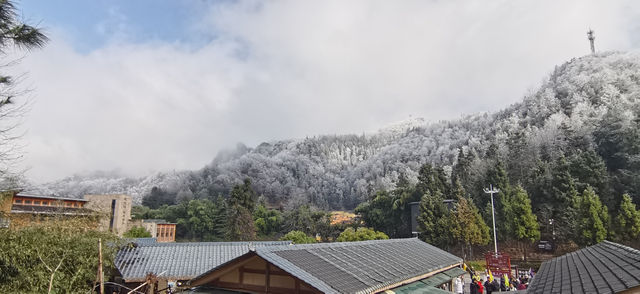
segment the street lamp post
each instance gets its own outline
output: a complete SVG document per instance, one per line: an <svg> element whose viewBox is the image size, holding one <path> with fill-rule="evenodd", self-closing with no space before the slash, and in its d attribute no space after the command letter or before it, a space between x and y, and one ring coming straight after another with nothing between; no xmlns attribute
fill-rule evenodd
<svg viewBox="0 0 640 294"><path fill-rule="evenodd" d="M499 193L499 190L491 185L489 189L485 188L483 189L485 193L486 193L491 195L492 215L493 226L494 252L497 257L497 253L498 255L497 246L496 230L495 221L495 216L494 205L493 194Z"/></svg>

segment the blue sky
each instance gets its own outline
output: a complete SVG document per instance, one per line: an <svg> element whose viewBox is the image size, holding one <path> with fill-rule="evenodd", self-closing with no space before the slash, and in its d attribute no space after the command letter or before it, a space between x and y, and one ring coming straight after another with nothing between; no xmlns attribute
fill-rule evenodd
<svg viewBox="0 0 640 294"><path fill-rule="evenodd" d="M156 171L198 169L210 162L219 151L241 142L253 147L261 142L318 135L374 132L384 126L413 117L421 117L429 121L456 119L465 114L497 111L517 101L540 85L557 64L590 53L586 32L590 26L596 32L596 50L638 50L640 21L640 1L557 0L452 0L448 1L324 0L223 1L79 0L26 0L17 2L24 18L45 28L51 40L43 49L29 51L16 70L27 74L24 83L29 91L30 110L22 123L25 145L24 166L30 179L40 182L97 170L117 170L127 175L140 176Z"/></svg>
<svg viewBox="0 0 640 294"><path fill-rule="evenodd" d="M205 44L215 36L198 28L199 24L210 7L220 1L188 0L173 1L163 0L89 0L70 0L60 1L26 0L17 3L25 19L34 22L40 22L45 29L50 30L54 29L64 33L70 40L77 51L85 53L104 46L114 38L125 38L127 42L143 43L152 41L177 42L199 46Z"/></svg>

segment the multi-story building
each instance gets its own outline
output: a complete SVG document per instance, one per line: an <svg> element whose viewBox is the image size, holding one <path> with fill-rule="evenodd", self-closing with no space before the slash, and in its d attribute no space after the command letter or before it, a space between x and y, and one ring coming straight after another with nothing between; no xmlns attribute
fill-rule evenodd
<svg viewBox="0 0 640 294"><path fill-rule="evenodd" d="M40 223L49 220L54 217L62 219L73 217L86 217L91 222L90 226L95 225L95 220L94 213L90 210L86 208L87 201L82 199L38 195L21 192L18 190L6 191L1 192L0 203L0 227L20 227L28 225L32 223Z"/></svg>
<svg viewBox="0 0 640 294"><path fill-rule="evenodd" d="M128 229L131 216L132 199L130 196L122 194L109 194L107 195L85 195L84 198L87 203L86 207L99 213L101 217L99 229L111 231L121 237Z"/></svg>
<svg viewBox="0 0 640 294"><path fill-rule="evenodd" d="M88 228L104 231L109 231L121 236L133 226L143 226L159 242L175 242L176 224L156 219L131 221L132 200L131 196L120 194L98 195L85 195L83 199L39 195L24 193L17 190L10 191L0 191L0 227L22 227L34 223L48 222L54 220L61 220L80 217L86 217Z"/></svg>
<svg viewBox="0 0 640 294"><path fill-rule="evenodd" d="M147 231L151 233L152 237L156 238L157 242L175 242L176 223L170 223L164 220L158 219L146 219L142 221L142 225Z"/></svg>

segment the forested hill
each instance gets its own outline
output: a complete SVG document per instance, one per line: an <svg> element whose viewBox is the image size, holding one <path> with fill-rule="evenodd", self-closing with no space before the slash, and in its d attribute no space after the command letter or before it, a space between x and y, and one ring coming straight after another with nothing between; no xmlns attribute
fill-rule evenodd
<svg viewBox="0 0 640 294"><path fill-rule="evenodd" d="M466 166L463 184L468 192L481 188L491 161L500 160L505 164L511 182L524 184L529 191L537 191L532 178L546 176L558 160L566 158L577 166L580 160L594 161L587 167L606 173L606 183L581 179L583 183L599 186L602 199L627 192L635 196L638 204L637 186L640 140L637 136L640 110L640 52L614 53L609 52L574 59L556 67L539 89L525 96L522 102L512 105L497 113L470 115L457 120L429 123L414 119L382 130L374 134L321 136L296 140L286 140L263 143L252 149L239 144L235 150L220 152L210 164L199 171L163 173L139 179L94 176L69 178L39 187L45 192L79 196L86 193L124 192L135 196L138 201L155 187L154 193L169 199L198 198L227 193L233 185L241 183L244 178L250 178L257 193L264 195L270 204L288 207L308 202L322 208L352 209L378 189L393 189L401 174L415 184L420 166L427 163L443 167L446 173L452 174L460 156ZM594 177L576 172L573 177ZM535 192L531 192L532 201L536 201Z"/></svg>

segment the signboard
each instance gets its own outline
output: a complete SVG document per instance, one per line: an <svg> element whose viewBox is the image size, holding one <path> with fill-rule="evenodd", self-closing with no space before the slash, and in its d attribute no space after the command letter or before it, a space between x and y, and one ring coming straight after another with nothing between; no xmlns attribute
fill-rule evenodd
<svg viewBox="0 0 640 294"><path fill-rule="evenodd" d="M511 270L510 257L508 254L500 253L495 254L494 252L489 252L485 254L486 266L488 270L490 270L495 278L501 278L505 274L511 276Z"/></svg>
<svg viewBox="0 0 640 294"><path fill-rule="evenodd" d="M420 211L419 210L419 202L411 202L410 204L409 202L411 214L411 231L413 235L417 235L418 233L418 226L417 219L419 215Z"/></svg>

